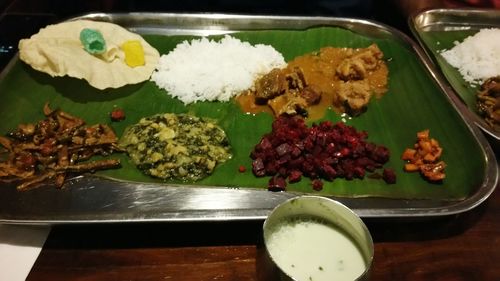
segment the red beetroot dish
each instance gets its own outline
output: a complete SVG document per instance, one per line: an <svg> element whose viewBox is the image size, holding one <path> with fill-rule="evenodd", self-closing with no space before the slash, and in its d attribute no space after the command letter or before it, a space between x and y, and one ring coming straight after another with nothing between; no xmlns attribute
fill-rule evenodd
<svg viewBox="0 0 500 281"><path fill-rule="evenodd" d="M322 179L331 181L337 178L344 178L348 180L356 178L362 179L367 172L373 172L382 167L389 160L390 152L385 146L379 145L366 141L367 133L363 131L358 132L355 128L340 122L334 124L329 121L325 121L308 128L303 119L299 117L293 117L281 116L272 123L272 132L266 134L254 148L250 155L253 160L252 165L252 171L256 177L272 176L267 187L272 191L282 191L286 189L287 182L292 183L300 181L303 176L311 178L313 189L318 191L323 188ZM396 175L392 169L383 169L382 178L388 183L395 183Z"/></svg>

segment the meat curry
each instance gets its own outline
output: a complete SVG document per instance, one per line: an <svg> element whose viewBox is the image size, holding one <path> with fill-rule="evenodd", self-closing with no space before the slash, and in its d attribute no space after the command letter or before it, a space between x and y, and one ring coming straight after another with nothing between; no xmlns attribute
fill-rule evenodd
<svg viewBox="0 0 500 281"><path fill-rule="evenodd" d="M326 47L316 52L297 57L288 63L287 67L283 69L274 69L256 81L253 88L236 97L238 102L244 111L250 113L269 112L276 116L285 115L302 115L314 120L322 117L327 108L331 108L338 113L346 113L352 116L358 115L365 111L366 107L372 96L381 97L387 90L388 67L383 59L383 54L375 43L368 47L359 49Z"/></svg>

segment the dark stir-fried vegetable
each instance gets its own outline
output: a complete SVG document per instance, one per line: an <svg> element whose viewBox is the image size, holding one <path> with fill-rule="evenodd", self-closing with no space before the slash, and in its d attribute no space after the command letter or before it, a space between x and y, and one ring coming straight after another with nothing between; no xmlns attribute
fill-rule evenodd
<svg viewBox="0 0 500 281"><path fill-rule="evenodd" d="M92 172L96 170L114 168L120 166L119 160L109 159L90 161L85 161L96 155L106 156L120 150L116 145L117 137L111 128L106 125L100 124L85 127L85 121L62 111L49 109L49 104L45 104L43 111L46 118L35 124L22 124L13 132L9 133L7 137L0 136L0 144L5 148L2 152L2 162L0 162L0 182L13 182L18 183L17 190L28 190L50 182L60 189L63 185L68 173L77 173Z"/></svg>
<svg viewBox="0 0 500 281"><path fill-rule="evenodd" d="M500 76L496 76L488 79L482 84L480 89L477 94L477 106L479 113L485 120L489 125L493 127L496 131L500 131Z"/></svg>

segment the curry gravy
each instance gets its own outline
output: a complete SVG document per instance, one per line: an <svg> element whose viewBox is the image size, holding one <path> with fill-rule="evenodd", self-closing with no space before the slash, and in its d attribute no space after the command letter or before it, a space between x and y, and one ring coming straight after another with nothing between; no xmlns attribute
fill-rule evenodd
<svg viewBox="0 0 500 281"><path fill-rule="evenodd" d="M307 108L308 116L309 120L316 120L322 118L329 107L339 114L346 112L344 101L340 100L338 92L340 83L346 83L339 77L337 69L344 60L354 57L369 48L358 49L326 47L317 52L310 53L297 57L288 63L287 67L282 70L285 74L291 73L297 67L301 69L307 85L314 87L315 90L321 94L321 99L319 103L312 105ZM388 70L387 66L383 60L378 60L375 68L366 72L366 75L360 80L365 80L369 88L370 93L379 98L387 91L387 84ZM244 112L254 114L262 112L274 113L267 104L259 105L255 103L255 97L252 90L248 90L238 96L236 100Z"/></svg>

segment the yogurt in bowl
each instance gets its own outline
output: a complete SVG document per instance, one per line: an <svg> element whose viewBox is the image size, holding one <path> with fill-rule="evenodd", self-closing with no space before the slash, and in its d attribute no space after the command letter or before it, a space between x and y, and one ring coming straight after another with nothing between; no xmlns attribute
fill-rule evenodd
<svg viewBox="0 0 500 281"><path fill-rule="evenodd" d="M373 244L371 236L361 219L353 212L341 203L325 197L315 196L300 196L286 201L274 209L264 223L264 243L269 257L279 269L282 280L309 281L338 280L367 280L373 257Z"/></svg>

